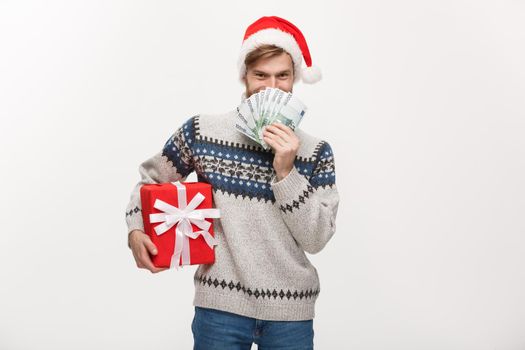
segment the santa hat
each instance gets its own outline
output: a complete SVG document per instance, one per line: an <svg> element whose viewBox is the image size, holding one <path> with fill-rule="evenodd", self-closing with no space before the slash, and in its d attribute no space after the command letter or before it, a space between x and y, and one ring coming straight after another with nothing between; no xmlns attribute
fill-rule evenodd
<svg viewBox="0 0 525 350"><path fill-rule="evenodd" d="M322 77L320 69L312 65L312 60L305 38L299 29L287 20L274 16L260 18L248 27L244 37L238 62L240 78L242 80L246 73L245 58L251 51L260 46L265 44L274 45L283 49L290 54L293 61L296 81L302 78L303 82L311 84L318 82ZM302 68L302 63L303 57L306 64L306 68Z"/></svg>

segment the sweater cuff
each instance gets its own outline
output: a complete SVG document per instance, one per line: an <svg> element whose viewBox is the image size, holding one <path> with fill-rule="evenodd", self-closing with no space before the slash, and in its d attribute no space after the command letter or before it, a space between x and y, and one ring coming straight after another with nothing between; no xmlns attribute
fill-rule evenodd
<svg viewBox="0 0 525 350"><path fill-rule="evenodd" d="M270 183L275 196L275 197L278 202L286 202L290 200L295 199L298 195L302 194L309 184L309 182L304 176L300 174L294 166L288 175L284 178L279 181Z"/></svg>
<svg viewBox="0 0 525 350"><path fill-rule="evenodd" d="M135 217L127 218L128 233L127 238L127 243L129 248L131 248L130 243L129 237L131 233L135 230L139 230L143 232L144 232L143 222L141 218L139 218L140 214L138 215L133 216Z"/></svg>
<svg viewBox="0 0 525 350"><path fill-rule="evenodd" d="M142 218L141 213L141 211L138 211L138 212L131 215L126 218L126 221L128 229L128 235L134 230L140 230L144 232L144 227Z"/></svg>

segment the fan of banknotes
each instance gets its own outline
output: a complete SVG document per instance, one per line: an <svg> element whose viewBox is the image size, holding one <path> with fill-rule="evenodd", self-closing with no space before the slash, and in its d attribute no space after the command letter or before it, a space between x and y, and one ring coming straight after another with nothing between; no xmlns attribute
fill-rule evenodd
<svg viewBox="0 0 525 350"><path fill-rule="evenodd" d="M299 125L307 109L305 105L290 93L281 90L276 88L268 88L252 95L243 101L237 109L237 118L236 129L258 143L265 149L269 149L269 145L264 142L262 134L264 127L275 122L280 122L288 126L293 130Z"/></svg>

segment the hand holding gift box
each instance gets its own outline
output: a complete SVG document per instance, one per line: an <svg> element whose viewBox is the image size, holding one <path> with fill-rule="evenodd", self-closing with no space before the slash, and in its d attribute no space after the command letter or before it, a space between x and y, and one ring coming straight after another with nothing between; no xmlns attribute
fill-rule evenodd
<svg viewBox="0 0 525 350"><path fill-rule="evenodd" d="M199 182L191 182L185 183L176 182L171 183L144 185L140 190L142 206L142 211L145 233L149 235L152 241L157 247L158 253L151 258L155 267L177 267L181 265L210 264L214 262L214 247L217 243L213 234L213 218L220 218L220 209L212 209L212 193L210 184Z"/></svg>

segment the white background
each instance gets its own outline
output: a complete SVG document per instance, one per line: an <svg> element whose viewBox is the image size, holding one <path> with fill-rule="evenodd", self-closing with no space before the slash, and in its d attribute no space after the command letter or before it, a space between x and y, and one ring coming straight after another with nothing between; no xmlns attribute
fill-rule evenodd
<svg viewBox="0 0 525 350"><path fill-rule="evenodd" d="M153 275L136 267L126 244L124 213L131 189L139 178L138 164L158 151L181 122L198 113L220 113L234 109L244 88L237 80L236 61L245 28L262 15L277 15L291 20L306 34L315 64L323 68L324 80L313 86L297 85L294 91L309 107L302 129L330 142L335 154L340 203L336 234L323 251L311 257L320 274L322 291L316 306L315 337L316 349L491 350L525 350L525 184L525 5L523 1L271 1L32 1L0 1L1 228L0 239L0 349L190 349L194 267Z"/></svg>

